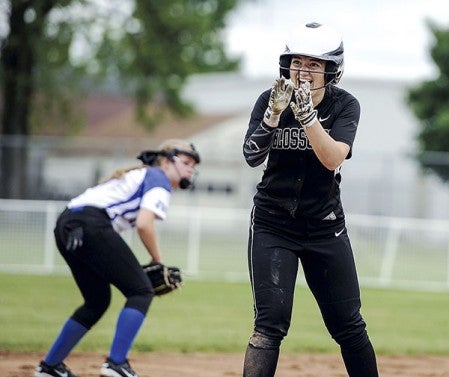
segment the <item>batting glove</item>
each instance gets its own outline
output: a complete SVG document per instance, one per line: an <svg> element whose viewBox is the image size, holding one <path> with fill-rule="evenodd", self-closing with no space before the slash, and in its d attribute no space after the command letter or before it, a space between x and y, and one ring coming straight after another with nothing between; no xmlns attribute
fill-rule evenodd
<svg viewBox="0 0 449 377"><path fill-rule="evenodd" d="M314 110L310 88L310 82L306 81L301 83L297 91L295 91L295 102L291 101L290 106L294 114L296 120L305 128L309 127L316 121L317 117L317 110Z"/></svg>
<svg viewBox="0 0 449 377"><path fill-rule="evenodd" d="M66 250L71 251L72 251L83 245L83 228L81 227L77 227L69 231L67 238L66 246Z"/></svg>
<svg viewBox="0 0 449 377"><path fill-rule="evenodd" d="M265 123L272 127L277 127L280 118L280 114L286 109L291 99L294 88L293 83L283 77L275 80L271 90L268 106L265 112L263 120Z"/></svg>

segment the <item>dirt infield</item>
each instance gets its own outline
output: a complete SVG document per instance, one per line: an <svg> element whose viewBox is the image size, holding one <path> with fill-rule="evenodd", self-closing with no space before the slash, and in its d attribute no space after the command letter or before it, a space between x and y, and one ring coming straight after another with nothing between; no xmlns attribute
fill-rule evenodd
<svg viewBox="0 0 449 377"><path fill-rule="evenodd" d="M241 376L243 355L237 354L182 354L134 353L130 359L131 364L141 377L224 377ZM407 356L378 356L380 375L384 377L449 377L449 357L437 356L405 357ZM276 376L283 377L347 377L339 355L306 354L308 355L281 355ZM33 371L44 354L32 353L12 353L0 351L0 377L33 377ZM105 356L101 354L92 354L74 353L66 362L79 377L99 377L99 368Z"/></svg>

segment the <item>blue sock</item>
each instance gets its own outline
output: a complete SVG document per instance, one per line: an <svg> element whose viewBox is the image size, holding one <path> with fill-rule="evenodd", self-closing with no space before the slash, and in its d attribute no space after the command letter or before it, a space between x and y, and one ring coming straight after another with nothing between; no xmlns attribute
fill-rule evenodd
<svg viewBox="0 0 449 377"><path fill-rule="evenodd" d="M124 307L120 313L118 318L115 335L114 337L109 356L111 360L118 364L124 362L135 338L144 320L145 316L143 313L136 309Z"/></svg>
<svg viewBox="0 0 449 377"><path fill-rule="evenodd" d="M44 360L48 364L53 366L58 364L62 362L85 334L88 330L83 326L79 323L71 318L69 318L66 322L62 328L60 333L53 344Z"/></svg>

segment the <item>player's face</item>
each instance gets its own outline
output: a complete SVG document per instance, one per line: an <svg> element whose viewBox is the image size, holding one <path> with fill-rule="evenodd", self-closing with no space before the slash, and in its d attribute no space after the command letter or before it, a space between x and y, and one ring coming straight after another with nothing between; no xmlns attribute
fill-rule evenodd
<svg viewBox="0 0 449 377"><path fill-rule="evenodd" d="M182 178L186 178L191 182L197 173L196 168L196 162L194 158L188 155L180 154L176 156L175 155L174 160L175 170L179 173L178 178L179 182Z"/></svg>
<svg viewBox="0 0 449 377"><path fill-rule="evenodd" d="M196 173L195 167L196 163L194 159L188 156L183 155L179 154L179 155L173 157L173 159L165 158L161 161L160 167L165 173L168 177L172 188L176 189L180 188L181 181L186 179L192 181Z"/></svg>
<svg viewBox="0 0 449 377"><path fill-rule="evenodd" d="M191 156L190 156L182 154L179 154L179 156L175 156L175 163L180 172L183 177L191 179L196 173L196 168L195 170L196 162Z"/></svg>
<svg viewBox="0 0 449 377"><path fill-rule="evenodd" d="M325 72L326 62L322 60L314 58L303 56L293 56L291 61L290 68L290 75L291 79L295 85L295 89L299 87L299 81L309 81L311 90L320 88L324 87L325 83Z"/></svg>

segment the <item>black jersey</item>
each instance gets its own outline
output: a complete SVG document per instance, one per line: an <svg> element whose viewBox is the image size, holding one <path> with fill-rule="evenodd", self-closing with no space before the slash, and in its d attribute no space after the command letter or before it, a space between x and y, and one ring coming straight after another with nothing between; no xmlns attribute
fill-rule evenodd
<svg viewBox="0 0 449 377"><path fill-rule="evenodd" d="M243 152L247 163L251 166L257 166L266 161L266 166L254 198L255 205L271 213L280 215L285 214L295 217L304 217L316 219L328 219L332 220L343 216L343 209L341 204L339 187L341 179L340 168L332 172L323 166L314 153L305 133L299 122L295 119L290 107L286 108L281 115L279 124L277 128L271 128L262 122L264 113L268 105L270 89L260 95L252 111L249 126L244 141ZM334 140L343 142L351 146L347 158L352 156L352 147L360 116L360 106L358 100L345 90L334 86L328 86L322 101L316 108L318 112L318 118L322 126Z"/></svg>

